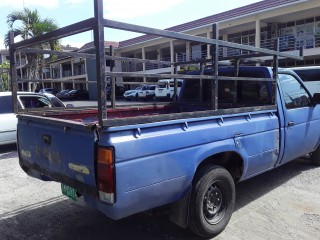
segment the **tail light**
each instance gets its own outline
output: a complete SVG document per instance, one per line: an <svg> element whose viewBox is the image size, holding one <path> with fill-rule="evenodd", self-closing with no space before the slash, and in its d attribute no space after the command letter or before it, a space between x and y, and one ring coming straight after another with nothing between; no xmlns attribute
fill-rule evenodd
<svg viewBox="0 0 320 240"><path fill-rule="evenodd" d="M112 148L105 148L99 147L98 153L97 174L97 185L99 193L99 200L107 203L112 204L115 202L115 177L114 156L114 152Z"/></svg>

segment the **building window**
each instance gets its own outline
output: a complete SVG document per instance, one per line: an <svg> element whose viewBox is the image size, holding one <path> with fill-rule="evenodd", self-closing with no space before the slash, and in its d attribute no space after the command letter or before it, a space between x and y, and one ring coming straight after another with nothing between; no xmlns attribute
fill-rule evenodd
<svg viewBox="0 0 320 240"><path fill-rule="evenodd" d="M239 32L241 33L229 34L228 37L228 41L230 42L247 45L251 46L255 46L255 30L248 30L250 31ZM245 50L235 49L228 49L228 55L235 55L248 54L249 52Z"/></svg>

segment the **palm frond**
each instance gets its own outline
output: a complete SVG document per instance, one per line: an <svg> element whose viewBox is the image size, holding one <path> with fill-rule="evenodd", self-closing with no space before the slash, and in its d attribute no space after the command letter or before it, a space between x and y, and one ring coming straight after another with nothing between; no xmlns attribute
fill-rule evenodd
<svg viewBox="0 0 320 240"><path fill-rule="evenodd" d="M18 36L22 36L23 34L23 33L21 28L15 28L11 30L6 33L4 37L4 44L6 48L9 46L10 40L10 32L13 32L14 33L14 37Z"/></svg>
<svg viewBox="0 0 320 240"><path fill-rule="evenodd" d="M13 24L17 21L21 21L23 25L27 22L24 21L26 20L25 15L26 14L22 11L13 11L13 12L7 15L7 23L10 29L13 28Z"/></svg>

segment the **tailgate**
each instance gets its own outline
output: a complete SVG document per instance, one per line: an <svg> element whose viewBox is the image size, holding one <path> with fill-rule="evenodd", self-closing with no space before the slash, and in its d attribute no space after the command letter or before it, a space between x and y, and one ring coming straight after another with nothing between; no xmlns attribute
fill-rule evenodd
<svg viewBox="0 0 320 240"><path fill-rule="evenodd" d="M21 166L28 175L45 180L46 177L65 184L76 189L81 193L96 194L95 165L95 150L97 142L94 127L89 127L83 124L75 123L65 120L44 118L32 116L24 116L18 115L17 141L19 152L19 157Z"/></svg>

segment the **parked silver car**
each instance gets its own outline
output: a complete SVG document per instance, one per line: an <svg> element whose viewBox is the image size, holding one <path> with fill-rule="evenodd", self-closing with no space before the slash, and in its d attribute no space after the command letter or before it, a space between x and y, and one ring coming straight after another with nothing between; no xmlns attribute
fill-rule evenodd
<svg viewBox="0 0 320 240"><path fill-rule="evenodd" d="M16 142L16 132L17 118L13 112L12 101L12 96L11 92L0 92L0 145L8 144ZM18 108L20 109L37 108L46 107L50 108L55 107L66 107L58 98L51 94L43 94L28 92L18 92L17 98L18 104Z"/></svg>

